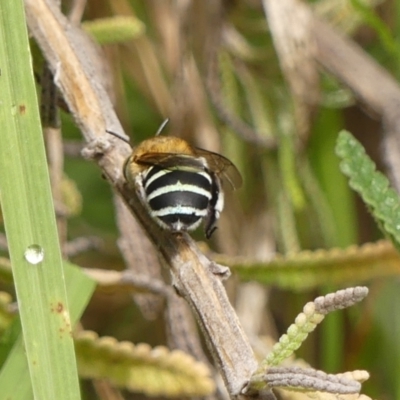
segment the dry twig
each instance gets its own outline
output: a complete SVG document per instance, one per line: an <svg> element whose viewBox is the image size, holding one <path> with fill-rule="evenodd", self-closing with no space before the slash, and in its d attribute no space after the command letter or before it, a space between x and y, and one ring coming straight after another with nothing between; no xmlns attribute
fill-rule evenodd
<svg viewBox="0 0 400 400"><path fill-rule="evenodd" d="M257 366L252 350L229 301L219 277L211 272L213 265L199 250L188 234L173 235L158 228L146 212L133 189L128 187L122 175L122 163L130 151L127 145L105 133L106 129L121 132L121 126L117 119L110 101L99 81L86 52L87 41L82 32L71 25L52 3L41 0L26 0L25 5L29 29L41 48L52 72L57 77L56 82L76 121L89 144L85 154L96 161L109 181L121 195L130 209L145 228L149 237L170 269L175 288L189 303L196 315L216 364L221 373L231 396L238 396L244 386Z"/></svg>

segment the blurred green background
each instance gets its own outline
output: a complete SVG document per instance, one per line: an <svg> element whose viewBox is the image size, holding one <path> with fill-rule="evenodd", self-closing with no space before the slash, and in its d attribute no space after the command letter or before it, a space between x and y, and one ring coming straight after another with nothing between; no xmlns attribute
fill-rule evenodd
<svg viewBox="0 0 400 400"><path fill-rule="evenodd" d="M384 238L362 201L348 186L347 179L340 171L335 149L338 132L346 128L361 142L379 170L399 174L392 170L382 146L384 133L380 118L358 102L353 93L329 73L314 64L317 78L309 88L311 101L293 94L287 72L282 69L271 32L260 1L246 0L216 2L214 12L208 2L191 2L120 0L88 0L82 20L86 22L118 15L133 17L127 39L121 39L119 26L101 26L97 32L88 24L86 29L101 41L108 70L105 75L114 98L116 110L133 145L153 135L166 117L171 119L163 134L181 136L194 145L224 154L236 164L243 176L244 184L240 191L226 193L226 206L215 235L206 245L206 249L232 257L243 256L253 260L269 261L278 253L294 256L302 250L341 248L375 241ZM363 394L382 399L400 399L400 314L397 309L400 299L400 287L397 277L388 280L384 275L367 283L371 293L364 302L350 309L330 315L296 354L312 366L333 373L356 369L367 369L372 377L364 384ZM65 175L71 181L65 195L76 210L68 219L67 238L98 237L101 245L70 258L74 263L84 267L123 270L125 265L116 244L119 234L116 223L111 189L96 165L78 155L82 138L70 115L62 110L62 131L65 147ZM313 12L359 45L395 78L399 79L400 43L400 2L393 0L318 0L305 2ZM155 345L166 343L163 318L161 314L154 320L147 320L128 294L98 290L95 294L82 320L83 327L118 339ZM252 292L264 303L252 317L260 326L251 333L261 338L277 336L285 331L306 302L321 294L361 282L354 271L346 285L334 286L329 281L309 291L260 286ZM247 310L240 280L235 276L226 284L233 303ZM97 398L87 382L87 398ZM206 240L200 230L192 235L200 241ZM66 2L62 5L66 12L72 7ZM296 69L308 68L305 62Z"/></svg>

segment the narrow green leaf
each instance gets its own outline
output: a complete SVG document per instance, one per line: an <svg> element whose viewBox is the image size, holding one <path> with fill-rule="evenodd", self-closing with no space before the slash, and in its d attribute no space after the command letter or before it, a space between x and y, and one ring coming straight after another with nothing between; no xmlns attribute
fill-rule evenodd
<svg viewBox="0 0 400 400"><path fill-rule="evenodd" d="M115 338L109 337L98 338L96 333L89 331L82 331L76 335L75 340L79 369L81 376L89 378L104 378L116 385L133 391L142 392L150 396L182 397L191 396L205 396L210 394L215 390L214 383L210 376L210 372L206 365L197 361L187 354L179 350L170 351L166 348L161 346L152 349L148 344L141 344L135 345L130 342L118 342Z"/></svg>
<svg viewBox="0 0 400 400"><path fill-rule="evenodd" d="M344 309L353 305L363 300L368 295L368 288L364 287L353 287L344 289L318 297L313 301L308 303L303 307L303 311L297 315L294 322L273 346L271 351L264 360L260 363L255 375L264 374L267 367L280 365L284 360L293 354L302 344L311 332L322 322L326 315L334 311Z"/></svg>
<svg viewBox="0 0 400 400"><path fill-rule="evenodd" d="M296 154L294 141L295 137L285 132L280 136L280 143L278 151L278 156L281 173L285 190L292 204L295 211L299 211L305 208L306 202L303 190L299 181L298 172L298 167L296 164Z"/></svg>
<svg viewBox="0 0 400 400"><path fill-rule="evenodd" d="M279 226L280 238L280 248L283 252L288 253L294 253L298 252L300 248L300 244L298 234L296 227L295 211L293 207L293 203L289 199L287 193L283 190L279 190L276 196L277 217Z"/></svg>
<svg viewBox="0 0 400 400"><path fill-rule="evenodd" d="M291 290L308 290L325 287L327 282L333 285L341 285L390 276L400 275L400 255L389 241L381 241L376 243L368 243L361 246L351 246L346 249L335 248L328 250L304 251L286 256L278 255L271 261L262 263L243 259L220 256L214 257L215 261L231 268L244 280L254 280L264 284L274 285Z"/></svg>
<svg viewBox="0 0 400 400"><path fill-rule="evenodd" d="M23 332L25 349L33 391L33 398L43 400L80 399L80 392L71 329L71 323L65 285L64 276L44 147L41 129L23 5L22 0L5 0L0 3L0 58L1 62L0 89L1 102L0 111L0 122L2 129L0 147L0 190L2 211L8 243Z"/></svg>
<svg viewBox="0 0 400 400"><path fill-rule="evenodd" d="M360 143L348 132L342 131L339 135L336 150L337 155L343 160L340 165L343 173L348 176L350 185L362 198L369 208L381 228L393 241L396 247L400 248L400 200L398 195L395 190L389 187L389 181L383 174L376 170L375 164L368 156Z"/></svg>
<svg viewBox="0 0 400 400"><path fill-rule="evenodd" d="M7 360L0 373L1 398L14 399L33 399L32 388L29 378L28 366L26 361L25 352L21 336L15 333L18 328L19 323L13 325L10 329L8 341L0 342L0 359L3 359L2 354L8 349L9 352ZM73 324L79 319L87 304L91 297L96 285L94 281L90 278L77 267L69 263L65 263L65 276L67 287L67 292L71 313L71 317Z"/></svg>
<svg viewBox="0 0 400 400"><path fill-rule="evenodd" d="M338 110L321 109L314 128L309 147L308 152L312 169L317 178L323 192L326 196L328 204L332 211L334 230L338 233L334 238L334 242L331 246L318 244L318 246L325 247L340 247L344 248L356 242L358 235L356 215L356 210L354 202L354 192L349 188L347 180L340 170L339 166L340 162L335 153L335 149L338 133L344 123L343 117Z"/></svg>
<svg viewBox="0 0 400 400"><path fill-rule="evenodd" d="M87 21L82 24L85 30L89 33L101 44L118 43L134 39L142 35L145 30L145 25L139 19L132 17L123 17L119 16L117 17L97 19L92 21Z"/></svg>
<svg viewBox="0 0 400 400"><path fill-rule="evenodd" d="M322 189L322 187L308 161L305 159L299 172L302 185L306 194L309 203L316 218L316 223L318 227L318 234L322 240L322 244L328 248L336 246L338 243L337 237L339 236L337 231L336 220L334 219L333 210L328 201L328 197Z"/></svg>

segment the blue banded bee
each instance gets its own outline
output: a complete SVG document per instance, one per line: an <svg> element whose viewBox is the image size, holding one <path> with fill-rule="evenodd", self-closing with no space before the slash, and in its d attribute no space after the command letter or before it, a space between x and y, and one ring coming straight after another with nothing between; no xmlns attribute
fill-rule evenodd
<svg viewBox="0 0 400 400"><path fill-rule="evenodd" d="M233 189L241 187L242 179L240 173L231 161L221 155L202 149L190 146L185 140L175 137L156 136L142 142L137 146L133 148L132 153L124 163L124 176L129 183L134 185L142 201L150 214L160 227L174 232L191 231L196 229L204 221L206 238L210 238L216 228L216 224L224 205L224 197L222 185L225 180Z"/></svg>

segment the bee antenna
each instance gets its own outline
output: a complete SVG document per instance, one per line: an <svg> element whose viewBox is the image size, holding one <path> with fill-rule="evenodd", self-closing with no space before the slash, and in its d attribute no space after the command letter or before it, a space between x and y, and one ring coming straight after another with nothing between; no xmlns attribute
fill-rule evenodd
<svg viewBox="0 0 400 400"><path fill-rule="evenodd" d="M157 135L161 134L162 131L169 121L169 118L168 118L164 120L158 129L155 135L155 136L159 136Z"/></svg>
<svg viewBox="0 0 400 400"><path fill-rule="evenodd" d="M108 130L106 130L106 132L114 136L127 143L127 144L131 144L130 143L129 137L123 136L115 132Z"/></svg>

